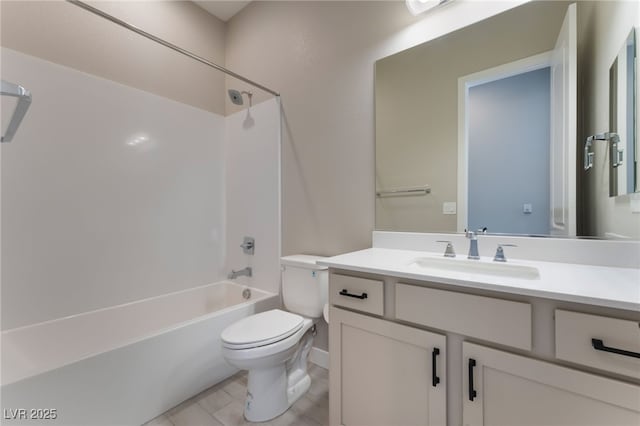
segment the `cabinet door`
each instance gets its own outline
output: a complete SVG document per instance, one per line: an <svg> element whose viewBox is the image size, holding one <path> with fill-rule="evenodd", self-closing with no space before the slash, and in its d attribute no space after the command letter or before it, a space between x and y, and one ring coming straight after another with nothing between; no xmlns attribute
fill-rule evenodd
<svg viewBox="0 0 640 426"><path fill-rule="evenodd" d="M332 425L360 426L429 425L446 425L446 340L445 336L332 307L330 313L330 416Z"/></svg>
<svg viewBox="0 0 640 426"><path fill-rule="evenodd" d="M463 387L463 413L464 425L518 426L523 425L582 425L640 425L640 386L614 380L541 361L464 342L463 349L464 382Z"/></svg>

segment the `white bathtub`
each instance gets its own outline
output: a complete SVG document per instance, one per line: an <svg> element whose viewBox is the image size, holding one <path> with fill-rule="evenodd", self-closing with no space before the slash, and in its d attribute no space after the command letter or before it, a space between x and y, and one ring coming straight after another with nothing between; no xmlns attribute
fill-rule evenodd
<svg viewBox="0 0 640 426"><path fill-rule="evenodd" d="M249 301L241 297L244 287L227 281L209 285L1 332L1 372L2 424L117 425L139 425L236 372L222 357L219 336L225 327L243 317L279 306L279 299L277 295L252 288ZM31 420L31 415L52 417L52 411L45 410L55 410L55 419Z"/></svg>

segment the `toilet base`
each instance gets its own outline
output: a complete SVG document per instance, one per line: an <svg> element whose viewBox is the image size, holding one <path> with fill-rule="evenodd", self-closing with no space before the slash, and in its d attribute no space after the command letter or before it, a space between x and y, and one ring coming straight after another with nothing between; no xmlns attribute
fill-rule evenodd
<svg viewBox="0 0 640 426"><path fill-rule="evenodd" d="M245 403L244 415L247 420L253 422L261 422L270 420L285 412L289 407L287 395L287 379L285 366L283 364L271 368L259 370L255 369L249 371L248 379L247 396Z"/></svg>
<svg viewBox="0 0 640 426"><path fill-rule="evenodd" d="M310 389L311 380L308 374L298 374L295 382L287 378L286 372L283 366L282 367L274 368L267 370L250 370L248 379L247 397L245 403L244 415L246 420L252 422L263 422L268 421L282 414L294 403Z"/></svg>
<svg viewBox="0 0 640 426"><path fill-rule="evenodd" d="M302 396L307 392L311 384L311 379L307 372L306 364L313 340L314 330L305 334L297 349L295 354L289 362L267 368L249 370L248 378L247 397L245 403L244 416L247 421L254 422L263 422L268 421L282 414Z"/></svg>
<svg viewBox="0 0 640 426"><path fill-rule="evenodd" d="M287 395L289 406L293 405L297 400L307 392L310 387L311 383L311 379L309 375L305 371L300 374L296 374L295 377L290 376L288 380L289 384L287 391Z"/></svg>

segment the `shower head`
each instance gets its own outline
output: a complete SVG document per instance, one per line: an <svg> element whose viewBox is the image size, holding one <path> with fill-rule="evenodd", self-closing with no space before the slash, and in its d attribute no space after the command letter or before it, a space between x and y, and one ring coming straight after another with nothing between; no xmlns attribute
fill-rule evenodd
<svg viewBox="0 0 640 426"><path fill-rule="evenodd" d="M243 99L242 95L247 94L249 98L249 106L251 106L252 94L253 96L252 92L244 91L241 92L237 90L233 89L229 89L228 92L230 99L234 104L239 105L243 105Z"/></svg>
<svg viewBox="0 0 640 426"><path fill-rule="evenodd" d="M229 96L230 98L233 103L237 105L242 105L243 103L243 99L241 94L238 90L230 89L228 90Z"/></svg>

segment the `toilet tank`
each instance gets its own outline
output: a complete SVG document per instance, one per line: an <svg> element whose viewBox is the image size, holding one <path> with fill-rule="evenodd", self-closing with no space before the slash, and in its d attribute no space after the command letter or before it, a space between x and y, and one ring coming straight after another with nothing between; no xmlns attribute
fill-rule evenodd
<svg viewBox="0 0 640 426"><path fill-rule="evenodd" d="M316 261L325 258L321 256L303 255L293 255L281 258L282 280L282 295L285 308L289 311L311 318L317 318L322 316L323 308L327 302L328 292L328 267L317 265Z"/></svg>

